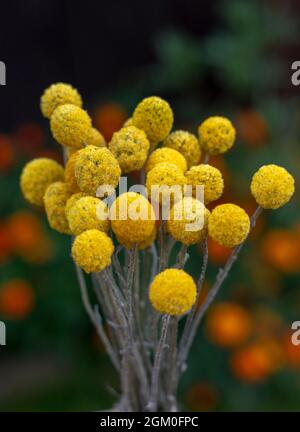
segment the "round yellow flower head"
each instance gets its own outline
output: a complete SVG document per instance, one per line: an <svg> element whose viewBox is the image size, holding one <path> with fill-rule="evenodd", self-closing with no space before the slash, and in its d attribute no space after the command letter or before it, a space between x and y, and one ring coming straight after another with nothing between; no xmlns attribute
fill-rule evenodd
<svg viewBox="0 0 300 432"><path fill-rule="evenodd" d="M187 162L188 168L199 163L201 155L201 150L198 139L195 135L191 133L186 131L178 130L179 131L172 132L165 140L163 145L168 148L174 149L181 153L185 158Z"/></svg>
<svg viewBox="0 0 300 432"><path fill-rule="evenodd" d="M181 169L177 165L165 162L164 163L160 163L154 166L152 170L148 172L146 179L146 186L148 193L149 198L154 201L158 201L163 204L167 204L168 200L172 201L176 201L182 197L183 187L186 183L186 179Z"/></svg>
<svg viewBox="0 0 300 432"><path fill-rule="evenodd" d="M147 173L154 168L157 164L165 162L171 163L176 165L185 173L187 169L187 163L185 157L175 149L163 147L155 150L150 155L146 163L145 168L145 172Z"/></svg>
<svg viewBox="0 0 300 432"><path fill-rule="evenodd" d="M207 232L208 220L210 213L201 202L192 197L186 197L174 204L170 212L170 218L167 222L167 229L174 239L188 245L199 243L207 236Z"/></svg>
<svg viewBox="0 0 300 432"><path fill-rule="evenodd" d="M82 198L89 195L82 192L79 192L72 194L70 198L68 199L66 203L65 210L66 217L68 217L68 214L73 205L81 198Z"/></svg>
<svg viewBox="0 0 300 432"><path fill-rule="evenodd" d="M191 167L189 171L186 173L187 183L188 185L192 185L193 189L193 195L196 196L196 186L204 186L204 199L205 205L220 198L223 192L224 187L224 183L222 175L220 171L216 168L210 165L206 164L201 164L196 166Z"/></svg>
<svg viewBox="0 0 300 432"><path fill-rule="evenodd" d="M96 229L92 229L83 232L75 238L72 248L72 255L75 263L87 273L95 272L99 272L101 271L111 264L111 257L114 251L114 246L112 241L109 236L105 233Z"/></svg>
<svg viewBox="0 0 300 432"><path fill-rule="evenodd" d="M155 277L150 286L149 295L150 301L155 310L163 314L179 316L189 311L194 304L196 299L196 285L192 277L183 270L175 269L166 269Z"/></svg>
<svg viewBox="0 0 300 432"><path fill-rule="evenodd" d="M144 99L138 104L133 113L132 120L133 125L140 129L144 130L148 138L151 143L157 143L165 139L172 129L174 119L173 112L168 102L159 97L153 96Z"/></svg>
<svg viewBox="0 0 300 432"><path fill-rule="evenodd" d="M148 155L150 144L144 131L139 129L134 126L125 127L114 133L112 139L108 145L109 149L114 155L118 161L123 173L129 173L136 170L140 170L144 165Z"/></svg>
<svg viewBox="0 0 300 432"><path fill-rule="evenodd" d="M232 124L230 120L224 117L214 116L215 117L210 117L203 122L198 128L200 144L201 148L210 154L213 155L224 153L230 149L233 145L235 141L236 133L235 129Z"/></svg>
<svg viewBox="0 0 300 432"><path fill-rule="evenodd" d="M85 148L80 150L77 156L75 164L75 176L80 190L91 195L95 195L99 187L105 185L110 185L113 189L118 185L120 174L121 176L121 170L117 160L107 147L102 147L88 146Z"/></svg>
<svg viewBox="0 0 300 432"><path fill-rule="evenodd" d="M62 83L56 83L48 87L44 92L41 98L41 109L43 116L50 119L53 112L58 106L66 104L72 104L81 108L82 104L82 100L80 95L77 90L68 84Z"/></svg>
<svg viewBox="0 0 300 432"><path fill-rule="evenodd" d="M143 250L151 246L151 244L155 241L157 234L157 230L155 224L151 234L143 241L139 243L136 244L138 244L138 248L139 250ZM123 245L127 249L131 249L134 247L134 243L128 241L128 236L125 236L125 238L119 235L116 235L116 237L119 243Z"/></svg>
<svg viewBox="0 0 300 432"><path fill-rule="evenodd" d="M45 208L49 224L52 228L61 233L66 234L71 234L68 222L66 218L65 209L66 203L71 196L72 192L67 184L62 182L55 182L50 185L47 189L44 196L44 200Z"/></svg>
<svg viewBox="0 0 300 432"><path fill-rule="evenodd" d="M22 171L20 179L20 184L22 192L27 201L37 206L44 206L43 198L46 190L51 183L64 180L64 170L62 166L52 159L44 158L37 158L26 164Z"/></svg>
<svg viewBox="0 0 300 432"><path fill-rule="evenodd" d="M250 228L250 219L246 212L240 207L234 204L223 204L215 207L209 216L208 229L209 234L214 241L223 246L231 248L243 242L247 238Z"/></svg>
<svg viewBox="0 0 300 432"><path fill-rule="evenodd" d="M98 147L106 147L106 142L104 137L103 136L96 128L92 127L89 130L89 131L86 138L85 137L84 145L92 145Z"/></svg>
<svg viewBox="0 0 300 432"><path fill-rule="evenodd" d="M65 180L66 182L74 193L79 191L79 189L75 175L75 164L78 153L78 150L77 150L69 156L68 160L65 167Z"/></svg>
<svg viewBox="0 0 300 432"><path fill-rule="evenodd" d="M276 209L286 204L291 198L295 190L295 182L293 176L284 168L273 164L262 166L253 176L251 184L251 192L256 201L262 208L269 209Z"/></svg>
<svg viewBox="0 0 300 432"><path fill-rule="evenodd" d="M110 225L108 218L108 206L104 202L99 199L94 197L87 196L81 198L75 202L66 214L69 225L71 231L73 235L78 235L84 231L92 229L97 229L104 232L108 232Z"/></svg>
<svg viewBox="0 0 300 432"><path fill-rule="evenodd" d="M86 111L75 105L69 104L61 105L56 108L51 116L50 125L53 136L61 145L74 148L81 148L86 140L91 128L91 120Z"/></svg>
<svg viewBox="0 0 300 432"><path fill-rule="evenodd" d="M155 219L154 210L152 206L146 198L140 194L132 192L128 192L120 195L113 203L110 209L110 214L111 226L113 231L120 242L125 245L135 244L135 243L139 244L147 241L153 232L155 224Z"/></svg>

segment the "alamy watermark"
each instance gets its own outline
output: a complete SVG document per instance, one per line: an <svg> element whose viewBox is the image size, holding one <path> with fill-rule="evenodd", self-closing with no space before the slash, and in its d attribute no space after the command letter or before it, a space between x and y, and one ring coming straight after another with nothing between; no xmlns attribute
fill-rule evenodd
<svg viewBox="0 0 300 432"><path fill-rule="evenodd" d="M4 62L2 61L0 61L0 84L1 86L5 86L6 84L6 66Z"/></svg>
<svg viewBox="0 0 300 432"><path fill-rule="evenodd" d="M291 336L291 341L293 345L298 346L300 345L300 321L296 321L292 323L291 328L294 331Z"/></svg>
<svg viewBox="0 0 300 432"><path fill-rule="evenodd" d="M295 71L291 76L291 81L294 86L299 86L300 84L300 61L294 61L291 66L291 68L294 72Z"/></svg>
<svg viewBox="0 0 300 432"><path fill-rule="evenodd" d="M5 346L6 344L6 327L4 322L0 321L0 346Z"/></svg>

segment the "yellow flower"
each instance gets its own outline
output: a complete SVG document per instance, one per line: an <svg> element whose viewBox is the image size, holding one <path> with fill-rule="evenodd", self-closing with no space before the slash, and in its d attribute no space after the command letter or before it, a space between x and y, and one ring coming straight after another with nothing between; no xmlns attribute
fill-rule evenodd
<svg viewBox="0 0 300 432"><path fill-rule="evenodd" d="M235 129L232 124L230 120L224 117L214 116L215 117L210 117L203 122L198 128L200 144L201 148L207 152L212 155L220 154L225 152L229 150L233 145L235 141L236 133Z"/></svg>
<svg viewBox="0 0 300 432"><path fill-rule="evenodd" d="M144 131L139 129L134 126L129 126L121 129L113 134L113 136L108 146L110 150L114 155L118 161L123 173L129 173L136 170L140 170L144 165L148 155L150 144Z"/></svg>
<svg viewBox="0 0 300 432"><path fill-rule="evenodd" d="M198 164L200 160L201 154L201 149L197 137L193 134L186 131L179 130L170 134L165 140L163 144L165 147L174 149L181 153L185 158L187 162L188 168Z"/></svg>
<svg viewBox="0 0 300 432"><path fill-rule="evenodd" d="M92 127L91 127L88 132L87 136L85 139L84 144L87 145L93 145L97 147L106 147L106 142L104 137L103 136L96 128Z"/></svg>
<svg viewBox="0 0 300 432"><path fill-rule="evenodd" d="M41 206L44 204L43 199L46 189L51 183L64 180L64 170L62 166L55 161L47 158L37 158L26 164L22 171L20 182L22 192L27 201L34 205Z"/></svg>
<svg viewBox="0 0 300 432"><path fill-rule="evenodd" d="M149 240L149 237L153 234L153 230L155 225L155 217L153 208L147 199L143 196L137 193L129 192L120 195L113 203L110 209L110 214L111 226L113 231L120 242L125 245L139 244Z"/></svg>
<svg viewBox="0 0 300 432"><path fill-rule="evenodd" d="M68 160L65 167L65 180L66 182L74 193L79 191L79 189L75 175L75 164L78 153L78 150L77 150L69 156Z"/></svg>
<svg viewBox="0 0 300 432"><path fill-rule="evenodd" d="M153 96L144 99L138 104L133 113L132 120L133 125L140 129L144 130L148 138L151 143L157 143L165 139L172 129L174 119L173 112L169 104L164 100L159 97Z"/></svg>
<svg viewBox="0 0 300 432"><path fill-rule="evenodd" d="M45 90L41 98L41 109L43 116L50 119L53 112L58 106L66 104L72 104L81 107L82 105L82 100L80 95L77 90L68 84L62 83L53 84Z"/></svg>
<svg viewBox="0 0 300 432"><path fill-rule="evenodd" d="M208 230L209 234L214 241L223 246L230 248L242 243L247 237L250 229L250 219L246 212L240 207L234 204L223 204L214 208L210 215L208 223Z"/></svg>
<svg viewBox="0 0 300 432"><path fill-rule="evenodd" d="M206 164L199 164L201 165L191 167L191 168L186 174L187 184L193 186L193 194L196 198L196 186L198 185L204 187L204 199L205 205L220 198L223 192L224 187L224 183L222 175L220 171L216 168L210 165Z"/></svg>
<svg viewBox="0 0 300 432"><path fill-rule="evenodd" d="M189 311L194 304L196 299L196 286L192 277L183 270L175 269L166 269L155 277L150 287L149 296L152 306L159 312L163 314L174 315L181 315Z"/></svg>
<svg viewBox="0 0 300 432"><path fill-rule="evenodd" d="M136 244L138 244L138 248L139 250L143 250L151 246L151 244L155 241L157 234L157 230L155 224L152 231L152 232L145 240L139 243ZM116 235L116 237L119 243L123 245L127 249L131 249L133 248L135 243L128 241L128 235L123 238L121 235Z"/></svg>
<svg viewBox="0 0 300 432"><path fill-rule="evenodd" d="M171 209L170 218L167 222L167 229L174 239L188 245L199 243L207 236L207 230L208 220L210 213L201 202L191 197L186 197L174 204L174 205Z"/></svg>
<svg viewBox="0 0 300 432"><path fill-rule="evenodd" d="M251 184L251 192L257 202L262 208L269 209L276 209L286 204L291 198L295 190L295 182L293 176L284 168L273 164L262 166L253 176Z"/></svg>
<svg viewBox="0 0 300 432"><path fill-rule="evenodd" d="M149 157L146 163L145 168L145 172L147 173L157 165L157 164L165 162L172 163L176 165L185 173L187 169L187 163L185 158L182 154L175 150L171 148L159 148L152 152Z"/></svg>
<svg viewBox="0 0 300 432"><path fill-rule="evenodd" d="M52 228L61 233L66 234L71 234L71 233L65 213L65 209L66 203L72 194L71 190L67 184L62 182L55 182L50 185L47 189L44 196L44 200L45 208L49 224Z"/></svg>
<svg viewBox="0 0 300 432"><path fill-rule="evenodd" d="M87 146L87 147L79 151L75 164L75 176L80 190L91 195L95 195L99 187L103 185L109 185L115 188L118 184L121 173L121 170L118 162L108 148L104 147Z"/></svg>
<svg viewBox="0 0 300 432"><path fill-rule="evenodd" d="M146 186L148 193L149 198L154 201L159 201L160 203L167 204L168 201L178 200L182 197L183 187L186 183L186 179L181 169L177 165L165 162L156 165L152 170L148 172L146 180Z"/></svg>
<svg viewBox="0 0 300 432"><path fill-rule="evenodd" d="M97 229L104 232L108 232L110 225L108 218L108 208L106 204L98 198L88 196L80 198L75 202L66 214L69 225L71 231L73 235L78 235L84 231L92 229Z"/></svg>
<svg viewBox="0 0 300 432"><path fill-rule="evenodd" d="M50 125L53 136L61 145L74 148L81 148L86 140L88 136L91 126L91 120L86 111L77 106L70 104L64 104L66 105L61 105L56 108L53 113L50 120Z"/></svg>
<svg viewBox="0 0 300 432"><path fill-rule="evenodd" d="M68 216L68 214L73 205L81 198L88 196L88 195L82 192L78 192L76 193L71 195L71 197L67 200L65 208L65 212L67 218Z"/></svg>
<svg viewBox="0 0 300 432"><path fill-rule="evenodd" d="M72 248L72 255L75 263L87 273L95 272L99 272L101 271L111 264L111 257L114 251L114 246L111 240L106 233L103 232L96 229L92 229L83 232L75 238Z"/></svg>

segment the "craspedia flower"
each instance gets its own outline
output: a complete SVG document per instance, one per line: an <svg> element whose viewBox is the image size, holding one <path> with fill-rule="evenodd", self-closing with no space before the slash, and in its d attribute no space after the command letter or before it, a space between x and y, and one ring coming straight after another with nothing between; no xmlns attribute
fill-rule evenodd
<svg viewBox="0 0 300 432"><path fill-rule="evenodd" d="M157 165L150 171L148 172L146 180L146 187L148 192L148 196L151 197L151 200L158 201L158 199L160 203L166 203L166 201L170 199L176 201L182 197L183 187L186 183L186 179L181 169L177 165L165 162Z"/></svg>
<svg viewBox="0 0 300 432"><path fill-rule="evenodd" d="M151 246L154 241L155 241L157 234L157 230L155 224L152 232L144 241L137 243L138 247L139 250L143 250ZM135 243L128 241L128 236L127 234L124 238L120 235L116 235L116 237L119 243L123 245L127 249L131 249L134 247Z"/></svg>
<svg viewBox="0 0 300 432"><path fill-rule="evenodd" d="M134 126L129 126L123 128L117 132L115 132L108 146L110 150L119 162L122 172L129 173L136 170L140 170L144 165L148 155L150 144L144 131L139 129Z"/></svg>
<svg viewBox="0 0 300 432"><path fill-rule="evenodd" d="M173 112L168 102L159 97L153 96L144 99L138 104L134 111L132 118L132 124L138 128L144 130L151 143L157 143L165 139L172 129L174 119Z"/></svg>
<svg viewBox="0 0 300 432"><path fill-rule="evenodd" d="M45 90L41 98L41 109L43 116L50 119L51 115L58 106L66 104L72 104L81 108L82 104L82 100L80 95L77 90L68 84L62 83L57 83L53 84Z"/></svg>
<svg viewBox="0 0 300 432"><path fill-rule="evenodd" d="M285 168L272 164L262 166L253 176L251 184L251 192L256 201L262 208L269 209L276 209L286 204L291 198L295 190L295 182L293 177Z"/></svg>
<svg viewBox="0 0 300 432"><path fill-rule="evenodd" d="M110 214L111 226L113 231L120 242L125 245L138 244L142 243L148 240L152 233L155 225L155 216L153 207L145 197L137 193L129 192L120 195L113 203L110 209Z"/></svg>
<svg viewBox="0 0 300 432"><path fill-rule="evenodd" d="M53 229L61 233L66 234L71 234L71 233L65 213L65 209L66 203L72 194L71 190L67 184L63 182L55 182L50 185L47 189L44 196L44 200L45 208L49 224Z"/></svg>
<svg viewBox="0 0 300 432"><path fill-rule="evenodd" d="M235 129L232 124L230 120L224 117L214 116L215 117L210 117L203 122L198 128L200 145L202 149L212 155L220 154L225 152L229 150L233 145L235 141L236 133Z"/></svg>
<svg viewBox="0 0 300 432"><path fill-rule="evenodd" d="M176 150L182 154L185 158L187 162L188 168L199 163L201 155L201 150L198 139L195 135L191 133L186 131L179 130L170 134L165 140L163 146Z"/></svg>
<svg viewBox="0 0 300 432"><path fill-rule="evenodd" d="M185 157L180 153L178 151L171 148L163 148L165 147L154 150L150 155L146 163L145 168L145 172L147 173L157 165L157 164L165 162L171 163L176 165L185 173L187 169L187 163Z"/></svg>
<svg viewBox="0 0 300 432"><path fill-rule="evenodd" d="M109 236L105 233L96 229L92 229L83 232L76 237L72 246L72 255L75 263L87 273L95 272L99 272L101 271L111 264L111 257L114 251L114 246L112 241Z"/></svg>
<svg viewBox="0 0 300 432"><path fill-rule="evenodd" d="M88 196L81 198L75 202L66 214L69 225L71 231L73 235L78 235L84 231L92 229L97 229L104 232L108 232L110 225L108 218L108 206L104 202L97 198Z"/></svg>
<svg viewBox="0 0 300 432"><path fill-rule="evenodd" d="M67 218L69 212L72 207L79 199L89 195L82 192L78 192L76 193L71 195L71 197L67 200L65 208L65 213Z"/></svg>
<svg viewBox="0 0 300 432"><path fill-rule="evenodd" d="M62 166L52 159L44 158L37 158L26 164L22 171L20 182L22 192L27 201L38 206L43 206L43 197L48 186L52 183L58 181L63 181L64 177L64 170Z"/></svg>
<svg viewBox="0 0 300 432"><path fill-rule="evenodd" d="M81 191L92 195L95 195L98 188L103 185L109 185L115 188L118 184L121 173L121 170L118 162L110 150L104 147L87 146L87 147L79 151L75 164L75 176L79 187Z"/></svg>
<svg viewBox="0 0 300 432"><path fill-rule="evenodd" d="M226 247L233 247L243 242L248 235L250 228L250 220L248 215L242 208L234 204L223 204L214 208L210 215L208 223L208 231L211 238L219 244Z"/></svg>
<svg viewBox="0 0 300 432"><path fill-rule="evenodd" d="M189 171L186 174L187 184L192 185L193 189L193 195L196 196L196 186L204 186L204 200L205 204L207 204L218 199L222 195L224 187L224 183L222 175L220 171L216 168L210 165L206 164L202 164L195 166L191 167Z"/></svg>
<svg viewBox="0 0 300 432"><path fill-rule="evenodd" d="M79 191L79 189L75 175L75 164L78 153L78 150L77 150L69 156L68 160L65 167L65 180L66 182L74 193Z"/></svg>
<svg viewBox="0 0 300 432"><path fill-rule="evenodd" d="M163 314L174 315L181 315L189 311L194 304L196 299L196 286L192 277L183 270L175 269L166 269L155 277L150 286L149 295L150 301L155 310Z"/></svg>
<svg viewBox="0 0 300 432"><path fill-rule="evenodd" d="M92 127L89 130L84 142L85 145L93 145L97 147L106 147L106 142L104 137L96 128Z"/></svg>
<svg viewBox="0 0 300 432"><path fill-rule="evenodd" d="M170 212L170 218L167 222L167 229L174 239L188 245L199 243L201 241L206 237L207 233L208 218L210 213L201 202L191 197L185 197L173 205Z"/></svg>
<svg viewBox="0 0 300 432"><path fill-rule="evenodd" d="M53 136L61 145L74 148L81 148L86 140L91 128L91 120L86 111L75 105L69 104L61 105L56 108L53 113L50 120L50 125Z"/></svg>

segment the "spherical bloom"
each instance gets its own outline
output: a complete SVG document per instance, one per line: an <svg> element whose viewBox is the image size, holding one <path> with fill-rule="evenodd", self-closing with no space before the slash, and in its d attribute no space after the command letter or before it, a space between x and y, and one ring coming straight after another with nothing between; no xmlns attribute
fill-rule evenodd
<svg viewBox="0 0 300 432"><path fill-rule="evenodd" d="M210 117L203 122L198 128L200 144L201 148L207 152L212 155L223 153L227 151L233 146L236 136L236 132L230 120L226 118L218 116L213 116L215 117Z"/></svg>
<svg viewBox="0 0 300 432"><path fill-rule="evenodd" d="M276 209L286 204L291 198L295 190L295 182L293 177L285 168L272 164L262 166L253 176L251 184L251 192L256 201L262 208L269 209Z"/></svg>
<svg viewBox="0 0 300 432"><path fill-rule="evenodd" d="M149 295L150 301L155 310L163 314L174 315L181 315L189 311L194 304L196 299L196 285L192 277L183 270L175 269L166 269L155 277L150 286Z"/></svg>
<svg viewBox="0 0 300 432"><path fill-rule="evenodd" d="M187 162L188 168L198 164L200 160L201 154L201 150L198 139L195 135L191 133L186 131L179 130L170 134L165 140L163 146L176 150L182 154L185 158Z"/></svg>
<svg viewBox="0 0 300 432"><path fill-rule="evenodd" d="M182 193L183 187L186 183L186 179L181 169L177 165L165 162L154 166L152 170L148 172L146 180L146 185L149 197L151 197L151 200L158 201L162 203L166 203L172 197L175 201L182 197Z"/></svg>
<svg viewBox="0 0 300 432"><path fill-rule="evenodd" d="M187 163L185 157L175 149L163 147L155 150L150 155L146 163L145 168L145 172L147 173L154 168L157 164L165 162L171 163L176 165L185 173L187 169Z"/></svg>
<svg viewBox="0 0 300 432"><path fill-rule="evenodd" d="M103 185L109 185L115 188L118 184L121 173L121 170L118 162L110 150L104 147L87 146L87 147L79 151L75 164L75 176L79 187L81 191L92 195L95 195L98 188Z"/></svg>
<svg viewBox="0 0 300 432"><path fill-rule="evenodd" d="M29 315L32 311L34 306L35 300L33 288L24 280L14 279L16 280L11 280L1 285L0 290L0 314L5 317L9 319L23 319Z"/></svg>
<svg viewBox="0 0 300 432"><path fill-rule="evenodd" d="M65 208L65 212L67 218L68 216L68 214L73 205L81 198L88 196L88 195L82 192L78 192L76 193L71 195L71 197L67 200Z"/></svg>
<svg viewBox="0 0 300 432"><path fill-rule="evenodd" d="M208 218L210 213L201 202L191 197L185 197L173 205L170 212L170 218L167 222L167 229L174 239L188 245L199 243L201 241L206 237L207 233Z"/></svg>
<svg viewBox="0 0 300 432"><path fill-rule="evenodd" d="M42 113L45 117L50 119L51 115L58 106L66 104L72 104L81 108L82 104L82 100L80 95L77 90L68 84L62 83L53 84L45 90L41 98L41 109Z"/></svg>
<svg viewBox="0 0 300 432"><path fill-rule="evenodd" d="M206 322L206 329L210 340L214 342L215 344L226 347L231 347L239 345L245 342L250 335L253 329L253 321L250 314L241 306L235 303L226 302L215 305L209 312Z"/></svg>
<svg viewBox="0 0 300 432"><path fill-rule="evenodd" d="M113 203L110 209L110 217L112 229L120 242L125 245L135 244L139 244L147 241L153 232L155 224L155 217L153 208L147 199L143 196L137 193L129 192L120 195Z"/></svg>
<svg viewBox="0 0 300 432"><path fill-rule="evenodd" d="M111 257L114 251L114 246L112 241L109 236L105 233L96 229L92 229L83 232L76 237L72 246L72 255L75 263L87 273L95 272L99 272L101 271L111 264Z"/></svg>
<svg viewBox="0 0 300 432"><path fill-rule="evenodd" d="M143 241L139 243L137 243L138 247L139 250L143 250L151 246L154 241L155 241L157 234L157 230L155 224L151 234ZM116 237L119 243L123 245L127 249L131 249L134 247L135 243L131 242L128 241L128 235L124 237L120 235L116 235Z"/></svg>
<svg viewBox="0 0 300 432"><path fill-rule="evenodd" d="M188 184L193 186L193 195L196 196L196 186L204 186L204 200L205 204L207 204L218 199L222 195L224 187L224 183L222 175L220 171L216 168L210 165L206 164L202 164L195 166L191 167L189 171L186 173L187 183Z"/></svg>
<svg viewBox="0 0 300 432"><path fill-rule="evenodd" d="M104 202L99 199L94 197L87 196L81 198L75 202L66 214L69 225L71 231L73 235L78 235L84 231L92 229L97 229L104 232L108 232L110 225L108 218L108 206Z"/></svg>
<svg viewBox="0 0 300 432"><path fill-rule="evenodd" d="M70 104L64 104L66 105L61 105L56 108L51 116L50 125L53 136L61 145L74 148L81 148L86 140L91 128L91 120L86 111L77 106Z"/></svg>
<svg viewBox="0 0 300 432"><path fill-rule="evenodd" d="M119 162L122 172L129 173L136 170L140 170L144 165L148 155L150 144L144 131L139 129L134 126L129 126L123 128L117 132L115 132L108 146L110 150Z"/></svg>
<svg viewBox="0 0 300 432"><path fill-rule="evenodd" d="M49 224L54 229L61 233L66 234L71 234L71 233L65 213L65 207L67 200L71 197L72 193L69 187L66 183L60 182L55 182L50 185L47 189L44 196L44 200L45 208Z"/></svg>
<svg viewBox="0 0 300 432"><path fill-rule="evenodd" d="M87 145L92 145L98 147L106 147L106 142L104 137L103 136L96 128L92 127L91 127L88 132L87 136L85 139L84 144Z"/></svg>
<svg viewBox="0 0 300 432"><path fill-rule="evenodd" d="M140 129L144 130L148 138L151 143L157 143L165 139L172 129L174 119L173 112L169 104L164 100L159 97L153 96L144 99L138 104L133 113L132 120L133 125Z"/></svg>
<svg viewBox="0 0 300 432"><path fill-rule="evenodd" d="M27 201L28 201L32 204L39 206L43 206L43 197L48 186L52 183L58 181L62 181L64 178L64 170L62 166L55 161L51 159L45 158L37 158L27 163L23 169L20 180L20 184L22 192Z"/></svg>
<svg viewBox="0 0 300 432"><path fill-rule="evenodd" d="M69 186L72 192L74 192L74 193L79 191L79 189L75 175L75 164L78 153L78 150L77 150L69 156L65 168L65 181Z"/></svg>
<svg viewBox="0 0 300 432"><path fill-rule="evenodd" d="M233 247L243 242L248 235L250 228L250 219L246 212L240 207L234 204L223 204L214 208L209 217L208 228L209 235L219 244L226 247Z"/></svg>

